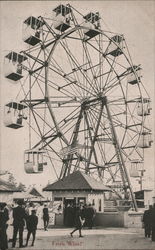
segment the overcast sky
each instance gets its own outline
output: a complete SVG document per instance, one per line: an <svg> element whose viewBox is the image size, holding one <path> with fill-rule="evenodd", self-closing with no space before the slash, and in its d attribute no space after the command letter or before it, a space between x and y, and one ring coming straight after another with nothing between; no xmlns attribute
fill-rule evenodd
<svg viewBox="0 0 155 250"><path fill-rule="evenodd" d="M39 183L46 184L49 179L52 179L50 168L47 168L43 174L35 176L31 176L24 173L23 153L27 146L24 136L24 130L21 131L5 128L3 124L3 108L5 103L14 98L17 92L16 87L8 82L3 76L3 59L5 54L10 50L20 51L25 46L22 40L22 23L28 16L51 15L52 9L58 5L58 1L0 1L0 23L1 27L0 31L1 67L1 83L0 81L1 97L1 157L0 161L1 165L1 169L6 169L12 171L17 180L27 184ZM131 1L82 1L60 2L63 3L69 3L84 14L86 14L91 11L99 11L104 21L106 29L123 34L127 42L134 64L141 64L143 71L143 76L142 80L149 93L152 100L152 106L154 106L154 90L155 48L155 24L154 20L155 12L155 1ZM146 151L145 155L146 157L145 166L147 170L146 175L148 176L151 183L153 182L154 168L154 153L153 148ZM149 123L153 130L153 118ZM155 113L153 109L152 114Z"/></svg>

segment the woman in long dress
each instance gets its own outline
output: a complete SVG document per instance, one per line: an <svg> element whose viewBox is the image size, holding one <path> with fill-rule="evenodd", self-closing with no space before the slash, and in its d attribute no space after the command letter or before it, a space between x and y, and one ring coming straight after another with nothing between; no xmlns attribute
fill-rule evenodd
<svg viewBox="0 0 155 250"><path fill-rule="evenodd" d="M36 215L38 216L38 224L37 228L39 229L43 229L44 228L43 223L43 210L44 206L42 204L38 204L40 205L38 206Z"/></svg>

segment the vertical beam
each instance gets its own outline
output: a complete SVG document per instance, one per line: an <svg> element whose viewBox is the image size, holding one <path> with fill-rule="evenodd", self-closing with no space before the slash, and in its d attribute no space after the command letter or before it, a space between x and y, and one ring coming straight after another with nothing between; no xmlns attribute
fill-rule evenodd
<svg viewBox="0 0 155 250"><path fill-rule="evenodd" d="M104 101L103 100L105 99L101 99L101 108L97 122L96 128L95 129L94 136L91 143L91 147L89 155L88 160L85 171L87 174L89 171L89 167L92 155L92 154L94 151L94 147L98 131L100 124L101 119L104 105Z"/></svg>
<svg viewBox="0 0 155 250"><path fill-rule="evenodd" d="M31 74L29 74L29 91L30 89L29 93L29 97L30 101L29 106L30 107L29 110L29 149L31 149Z"/></svg>
<svg viewBox="0 0 155 250"><path fill-rule="evenodd" d="M42 137L42 133L40 127L36 118L34 110L32 105L30 104L32 104L31 100L32 102L31 89L32 85L31 84L31 74L29 74L29 97L30 101L28 105L29 105L29 149L32 149L32 145L31 140L32 140L31 136L32 138L31 133L31 114L32 114L34 119L39 132L41 139ZM35 147L36 146L33 146L33 150Z"/></svg>
<svg viewBox="0 0 155 250"><path fill-rule="evenodd" d="M84 114L86 122L88 129L88 131L91 143L91 148L93 145L92 134L90 128L88 119L86 111L84 109ZM96 152L94 147L93 146L93 150L95 161L98 165L98 161ZM97 169L99 177L101 177L101 169Z"/></svg>
<svg viewBox="0 0 155 250"><path fill-rule="evenodd" d="M126 183L128 183L128 185L131 195L135 210L136 212L137 210L137 205L132 189L130 179L129 179L125 164L122 154L120 146L118 141L117 134L115 130L115 127L114 127L110 111L106 101L105 105L107 113L111 128L111 130L113 138L113 142L115 147L116 153L118 159L120 170L120 172L121 174L124 187L125 193L127 193L127 190Z"/></svg>
<svg viewBox="0 0 155 250"><path fill-rule="evenodd" d="M57 40L56 40L48 56L48 61L45 61L45 98L47 105L48 108L51 116L53 120L57 133L61 135L60 136L67 146L68 144L69 146L69 142L68 141L63 134L60 129L56 121L56 119L52 109L51 103L49 99L50 99L49 95L48 82L48 72L49 68L48 65L52 55L56 46L59 41Z"/></svg>
<svg viewBox="0 0 155 250"><path fill-rule="evenodd" d="M67 159L65 159L65 162L63 164L60 176L60 179L64 177L70 173L73 157L73 153L67 155ZM83 114L83 109L81 106L81 108L77 122L73 133L74 133L71 144L70 143L71 147L72 147L76 146L77 138L78 138L78 134L80 126L81 121Z"/></svg>

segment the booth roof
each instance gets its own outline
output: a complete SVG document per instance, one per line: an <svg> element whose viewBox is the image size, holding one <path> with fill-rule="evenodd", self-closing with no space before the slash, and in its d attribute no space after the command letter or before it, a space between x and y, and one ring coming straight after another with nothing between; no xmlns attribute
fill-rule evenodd
<svg viewBox="0 0 155 250"><path fill-rule="evenodd" d="M89 191L93 190L100 191L111 191L111 189L103 184L100 180L100 182L89 176L79 171L76 171L64 178L55 182L52 184L46 186L43 190L44 191L61 191L80 190L85 190Z"/></svg>
<svg viewBox="0 0 155 250"><path fill-rule="evenodd" d="M22 191L15 186L15 185L5 181L1 179L0 180L0 191L3 192L20 192Z"/></svg>

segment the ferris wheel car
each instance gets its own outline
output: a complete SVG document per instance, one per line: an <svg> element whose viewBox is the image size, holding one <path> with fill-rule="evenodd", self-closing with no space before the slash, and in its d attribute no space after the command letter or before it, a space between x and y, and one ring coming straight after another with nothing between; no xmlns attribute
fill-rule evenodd
<svg viewBox="0 0 155 250"><path fill-rule="evenodd" d="M149 132L143 132L140 136L139 142L138 143L138 147L141 148L150 148L153 141L152 138L152 134Z"/></svg>
<svg viewBox="0 0 155 250"><path fill-rule="evenodd" d="M127 70L128 72L127 81L128 83L133 85L138 83L141 77L141 68L139 66L135 66L135 64L133 67L129 67Z"/></svg>
<svg viewBox="0 0 155 250"><path fill-rule="evenodd" d="M5 105L4 114L4 125L7 127L14 128L12 129L17 129L23 127L23 119L26 119L24 112L24 109L28 107L27 106L20 103L15 102L11 102Z"/></svg>
<svg viewBox="0 0 155 250"><path fill-rule="evenodd" d="M44 24L44 22L43 22L37 18L32 16L29 17L24 21L23 26L23 38L24 42L25 42L33 46L41 42L40 36L41 34L40 35L41 31L40 29Z"/></svg>
<svg viewBox="0 0 155 250"><path fill-rule="evenodd" d="M19 53L18 53L11 51L10 53L5 56L4 61L4 73L5 77L16 82L17 81L21 79L22 77L23 79L22 70L22 62L28 59L24 56Z"/></svg>
<svg viewBox="0 0 155 250"><path fill-rule="evenodd" d="M137 114L140 116L142 116L145 115L143 116L150 115L151 108L150 105L150 98L143 98L142 100L138 101Z"/></svg>
<svg viewBox="0 0 155 250"><path fill-rule="evenodd" d="M132 165L130 168L130 177L135 177L136 178L140 176L140 175L136 167L137 166Z"/></svg>
<svg viewBox="0 0 155 250"><path fill-rule="evenodd" d="M70 28L70 18L71 8L67 6L60 4L62 5L57 6L54 10L53 8L53 12L55 12L55 17L53 23L54 28L62 32L63 32L69 28Z"/></svg>
<svg viewBox="0 0 155 250"><path fill-rule="evenodd" d="M144 167L144 162L140 160L134 160L132 162L131 160L130 172L130 176L132 177L136 177L134 178L140 177L140 172L145 172Z"/></svg>
<svg viewBox="0 0 155 250"><path fill-rule="evenodd" d="M45 153L44 151L36 150L26 150L24 153L24 164L25 172L30 174L41 173L43 172L43 166L46 165L47 165L47 163L43 161L43 154Z"/></svg>
<svg viewBox="0 0 155 250"><path fill-rule="evenodd" d="M123 37L120 35L116 35L112 37L109 45L106 52L106 55L110 54L111 55L115 57L119 56L119 55L123 54L123 50L122 52L123 46Z"/></svg>
<svg viewBox="0 0 155 250"><path fill-rule="evenodd" d="M97 13L93 13L91 12L89 13L85 16L83 17L85 20L85 21L83 25L86 29L84 29L84 34L87 36L91 38L94 37L100 33L99 29L98 31L99 25L99 19L100 19L98 11Z"/></svg>

